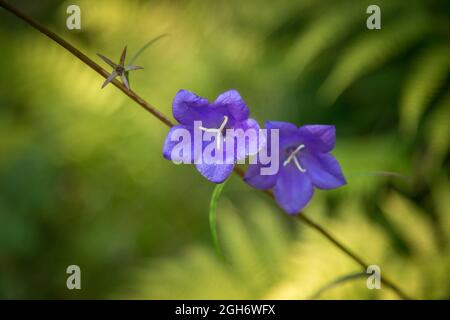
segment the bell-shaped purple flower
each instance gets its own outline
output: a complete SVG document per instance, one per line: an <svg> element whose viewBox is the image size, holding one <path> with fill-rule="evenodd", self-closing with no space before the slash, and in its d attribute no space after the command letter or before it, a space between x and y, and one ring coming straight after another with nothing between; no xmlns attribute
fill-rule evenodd
<svg viewBox="0 0 450 320"><path fill-rule="evenodd" d="M240 95L235 89L220 94L213 103L209 103L206 99L186 90L180 90L176 95L173 102L173 116L180 124L171 128L166 138L163 148L163 157L176 163L194 163L198 171L209 180L215 183L222 183L232 171L237 160L241 160L258 151L250 147L251 141L247 141L247 144L240 144L236 143L237 136L228 133L237 130L242 133L253 130L258 134L260 127L254 119L249 118L249 110ZM205 136L209 136L209 141L205 141ZM259 139L253 135L253 139ZM192 137L187 139L186 135ZM178 152L180 148L184 151ZM180 139L183 134L184 138Z"/></svg>
<svg viewBox="0 0 450 320"><path fill-rule="evenodd" d="M266 122L266 128L268 132L268 142L272 129L278 129L279 139L279 147L276 151L271 145L267 144L268 152L279 152L279 169L277 173L272 175L261 175L261 169L264 165L251 163L245 175L245 181L255 188L262 189L273 189L274 195L277 202L288 214L293 215L298 214L308 203L314 194L314 187L320 189L332 189L347 184L337 160L329 152L334 148L336 139L334 126L328 125L307 125L297 128L294 124L283 122Z"/></svg>

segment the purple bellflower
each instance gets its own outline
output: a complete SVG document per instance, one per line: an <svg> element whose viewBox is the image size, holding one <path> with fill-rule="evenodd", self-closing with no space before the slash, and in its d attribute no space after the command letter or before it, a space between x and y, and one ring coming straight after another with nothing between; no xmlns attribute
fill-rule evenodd
<svg viewBox="0 0 450 320"><path fill-rule="evenodd" d="M176 163L194 163L198 171L211 182L222 183L232 171L237 160L241 160L253 153L247 145L235 144L236 136L227 133L241 128L243 132L250 129L259 132L259 126L254 119L249 118L249 110L246 104L236 90L231 90L220 94L213 103L186 90L180 90L176 95L173 102L173 116L180 124L171 128L166 138L163 148L163 157ZM211 137L209 142L202 138L200 142L200 146L196 146L195 137L199 135ZM188 157L181 152L174 152L180 145L190 152ZM184 131L195 139L180 139L180 135ZM219 152L223 152L222 161L217 161L215 157ZM227 149L228 141L234 150Z"/></svg>
<svg viewBox="0 0 450 320"><path fill-rule="evenodd" d="M314 187L320 189L332 189L347 184L337 160L329 152L334 148L336 139L334 126L328 125L307 125L297 128L294 124L283 122L273 122L267 121L266 126L269 136L271 129L279 129L279 159L280 167L277 174L271 175L261 175L261 164L250 164L244 178L247 183L258 189L273 189L275 198L280 207L291 215L297 214L308 204L314 193ZM266 148L272 147L268 143Z"/></svg>

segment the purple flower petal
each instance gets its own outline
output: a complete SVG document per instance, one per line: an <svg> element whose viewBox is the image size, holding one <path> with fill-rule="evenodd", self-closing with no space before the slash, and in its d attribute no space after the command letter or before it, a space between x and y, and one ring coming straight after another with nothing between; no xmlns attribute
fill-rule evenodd
<svg viewBox="0 0 450 320"><path fill-rule="evenodd" d="M298 129L299 134L305 141L308 147L312 148L318 152L324 153L329 152L334 148L336 140L336 131L335 126L331 125L305 125Z"/></svg>
<svg viewBox="0 0 450 320"><path fill-rule="evenodd" d="M261 175L261 171L262 164L250 164L244 176L244 180L253 187L263 190L270 189L274 187L277 181L278 176L277 174L271 175Z"/></svg>
<svg viewBox="0 0 450 320"><path fill-rule="evenodd" d="M266 144L266 137L259 133L260 127L256 120L250 118L243 121L237 124L233 129L235 129L235 136L234 140L235 150L235 159L240 160L244 159L248 156L257 154Z"/></svg>
<svg viewBox="0 0 450 320"><path fill-rule="evenodd" d="M166 137L163 147L163 156L167 159L179 163L189 161L189 163L194 163L194 157L192 137L193 137L192 127L182 125L178 125L171 128L169 132ZM185 146L185 150L190 150L190 155L185 155L181 154L180 150L173 152L173 150L177 145L180 147ZM187 140L182 138L183 130L187 135L188 131L191 139Z"/></svg>
<svg viewBox="0 0 450 320"><path fill-rule="evenodd" d="M190 91L184 90L180 90L176 95L173 102L173 116L179 123L184 124L192 124L196 120L203 120L208 110L209 102L205 99L196 95Z"/></svg>
<svg viewBox="0 0 450 320"><path fill-rule="evenodd" d="M236 90L229 90L219 95L217 99L214 102L214 108L224 109L229 112L235 120L240 121L247 119L249 116L249 110L246 104L240 95Z"/></svg>
<svg viewBox="0 0 450 320"><path fill-rule="evenodd" d="M307 170L307 174L310 178L315 187L322 189L331 189L339 187L347 183L344 177L338 162L331 154L326 154L307 152L305 152L300 155L300 161Z"/></svg>
<svg viewBox="0 0 450 320"><path fill-rule="evenodd" d="M280 154L280 162L285 160L287 156L286 152L289 147L294 149L301 144L302 144L302 140L298 132L299 129L293 124L286 122L278 122L266 121L266 129L268 129L268 137L267 141L268 141L267 145L270 147L269 137L271 140L272 133L274 130L278 130L278 134L279 138L278 143Z"/></svg>
<svg viewBox="0 0 450 320"><path fill-rule="evenodd" d="M241 122L240 122L236 125L236 129L240 128L244 130L244 131L248 129L252 129L256 131L259 131L260 127L257 121L251 118L249 118L245 120Z"/></svg>
<svg viewBox="0 0 450 320"><path fill-rule="evenodd" d="M266 121L265 126L265 128L269 130L273 129L277 129L280 130L280 137L283 135L289 135L296 134L298 130L297 126L291 123L286 122L272 121Z"/></svg>
<svg viewBox="0 0 450 320"><path fill-rule="evenodd" d="M214 183L221 183L226 180L231 173L234 167L234 164L210 164L202 163L200 164L196 164L196 167L199 172L206 178L210 181Z"/></svg>
<svg viewBox="0 0 450 320"><path fill-rule="evenodd" d="M216 135L211 133L204 133L203 138L204 140L201 145L201 154L197 162L203 162L208 164L212 163L223 164L234 164L236 159L236 152L232 150L229 151L227 147L227 143L233 143L233 139L227 136L225 138L222 136L219 141L219 149L217 146ZM230 146L235 147L234 143Z"/></svg>
<svg viewBox="0 0 450 320"><path fill-rule="evenodd" d="M297 214L307 205L314 193L312 184L307 174L300 172L293 163L281 168L274 190L274 194L276 201L288 214L293 215Z"/></svg>

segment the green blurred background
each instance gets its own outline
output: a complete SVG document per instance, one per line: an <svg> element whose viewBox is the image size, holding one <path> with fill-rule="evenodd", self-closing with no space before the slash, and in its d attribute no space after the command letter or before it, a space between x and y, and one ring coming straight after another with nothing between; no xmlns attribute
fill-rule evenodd
<svg viewBox="0 0 450 320"><path fill-rule="evenodd" d="M132 89L169 116L174 94L183 87L211 100L229 88L238 89L258 121L274 120L294 122L298 125L314 123L336 124L338 140L334 153L342 165L349 185L337 190L316 193L305 213L329 230L408 292L418 298L450 298L450 193L449 172L450 114L450 25L448 1L353 1L349 0L211 1L19 1L14 4L80 49L107 69L96 55L97 51L117 61L124 45L128 45L128 58L155 36L170 33L148 48L135 63L146 68L130 74ZM0 8L0 298L175 298L251 298L296 299L309 298L334 279L359 271L358 266L319 235L280 211L271 200L246 185L236 176L231 177L218 204L219 237L225 253L225 262L216 256L209 234L208 209L213 186L189 166L177 166L162 158L161 151L167 128L111 85L100 91L103 79L61 47ZM388 299L397 297L388 289L368 290L364 279L356 279L322 292L318 298ZM372 3L381 6L382 30L366 29L366 7ZM82 291L66 289L66 268L73 263L81 267ZM81 9L81 31L71 31L66 28L66 7L77 3Z"/></svg>

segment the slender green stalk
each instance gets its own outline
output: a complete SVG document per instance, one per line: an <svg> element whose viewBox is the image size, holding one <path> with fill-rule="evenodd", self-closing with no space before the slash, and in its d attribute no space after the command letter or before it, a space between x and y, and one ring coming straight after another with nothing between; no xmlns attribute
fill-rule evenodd
<svg viewBox="0 0 450 320"><path fill-rule="evenodd" d="M157 41L164 37L169 36L169 34L162 34L152 39L148 42L136 52L136 54L129 60L128 64L131 65L135 62L138 57L151 45Z"/></svg>
<svg viewBox="0 0 450 320"><path fill-rule="evenodd" d="M169 35L170 34L163 34L154 38L149 41L137 51L133 57L129 60L128 65L133 65L133 64L135 61L147 48L160 39ZM131 82L129 78L129 73L127 70L125 73L125 76L130 87Z"/></svg>
<svg viewBox="0 0 450 320"><path fill-rule="evenodd" d="M322 293L339 285L346 282L362 278L367 276L366 272L356 272L354 273L348 274L340 277L336 279L322 287L317 291L310 297L311 300L319 298Z"/></svg>
<svg viewBox="0 0 450 320"><path fill-rule="evenodd" d="M88 57L69 43L16 8L3 0L0 0L0 6L30 25L60 45L71 53L106 79L110 74ZM302 222L316 230L331 242L339 249L357 263L366 271L368 264L339 241L332 234L300 212L297 216ZM117 80L113 80L112 83L124 93L147 111L157 118L163 123L169 127L173 126L172 121L153 106L147 102L132 90L128 90L122 83ZM411 299L402 290L384 276L380 279L385 285L393 290L397 295L403 299ZM244 173L240 168L235 167L235 173L243 177ZM273 197L271 192L267 190L267 194Z"/></svg>
<svg viewBox="0 0 450 320"><path fill-rule="evenodd" d="M222 183L217 185L216 185L212 195L210 203L209 216L210 230L214 246L218 255L223 258L223 257L218 237L217 228L217 203L220 196L225 185L226 181Z"/></svg>

